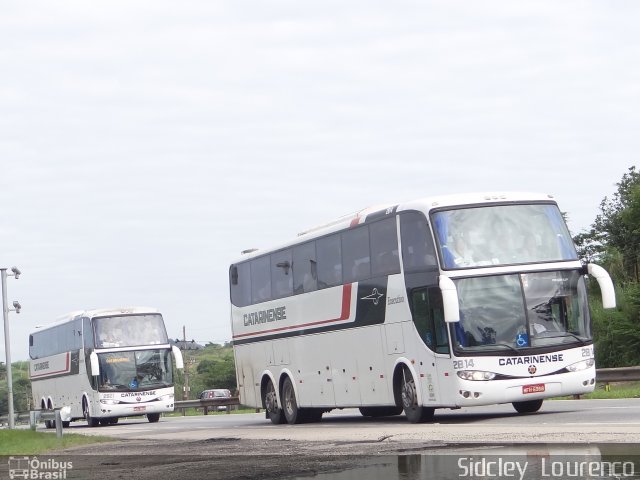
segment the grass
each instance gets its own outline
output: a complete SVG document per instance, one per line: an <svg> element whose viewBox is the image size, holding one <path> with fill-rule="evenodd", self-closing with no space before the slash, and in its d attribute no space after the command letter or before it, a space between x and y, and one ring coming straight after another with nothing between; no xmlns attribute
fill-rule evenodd
<svg viewBox="0 0 640 480"><path fill-rule="evenodd" d="M609 384L597 384L596 389L592 393L581 395L580 398L585 399L615 399L640 398L640 382L613 382ZM574 397L558 397L558 399L570 399Z"/></svg>
<svg viewBox="0 0 640 480"><path fill-rule="evenodd" d="M26 455L39 454L47 451L100 442L114 441L113 438L94 436L88 436L77 434L63 434L62 438L57 438L55 432L36 432L29 429L13 430L4 429L0 431L0 455Z"/></svg>

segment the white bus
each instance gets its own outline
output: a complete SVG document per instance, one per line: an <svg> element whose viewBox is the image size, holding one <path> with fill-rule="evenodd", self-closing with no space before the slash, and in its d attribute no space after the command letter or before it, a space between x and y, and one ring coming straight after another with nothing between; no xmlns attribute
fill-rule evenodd
<svg viewBox="0 0 640 480"><path fill-rule="evenodd" d="M143 307L84 311L71 313L52 325L34 331L29 337L30 371L34 404L42 409L60 408L64 427L72 420L85 419L89 426L115 424L120 417L147 415L148 422L158 422L161 413L174 411L173 363L179 369L183 367L183 360L179 348L170 345L162 316L156 309ZM49 421L45 424L50 428L54 426L54 422Z"/></svg>
<svg viewBox="0 0 640 480"><path fill-rule="evenodd" d="M369 209L299 235L295 240L265 251L247 251L230 269L231 319L238 386L242 404L264 409L272 423L315 421L332 408L358 407L365 417L405 413L411 423L431 421L435 409L511 402L519 413L537 412L545 398L591 392L595 385L594 351L585 275L592 274L598 281L605 309L616 306L612 281L602 267L581 264L559 208L551 195L502 193L435 197L377 209Z"/></svg>

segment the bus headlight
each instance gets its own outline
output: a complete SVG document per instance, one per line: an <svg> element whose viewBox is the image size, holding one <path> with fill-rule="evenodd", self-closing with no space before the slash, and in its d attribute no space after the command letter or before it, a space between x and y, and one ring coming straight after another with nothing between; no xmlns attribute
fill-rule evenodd
<svg viewBox="0 0 640 480"><path fill-rule="evenodd" d="M594 366L595 362L593 358L589 358L591 359L584 360L573 364L566 367L568 371L573 372L575 372L585 370Z"/></svg>
<svg viewBox="0 0 640 480"><path fill-rule="evenodd" d="M457 374L460 378L465 380L480 381L486 381L494 379L496 375L495 373L484 371L466 370L462 370L457 372Z"/></svg>
<svg viewBox="0 0 640 480"><path fill-rule="evenodd" d="M101 404L108 405L116 405L120 402L119 401L111 399L101 399L100 402Z"/></svg>

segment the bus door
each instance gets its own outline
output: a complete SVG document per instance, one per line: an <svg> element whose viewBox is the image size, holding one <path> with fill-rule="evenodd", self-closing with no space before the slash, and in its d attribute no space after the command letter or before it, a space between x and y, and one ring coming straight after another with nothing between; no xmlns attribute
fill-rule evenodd
<svg viewBox="0 0 640 480"><path fill-rule="evenodd" d="M420 372L424 403L427 406L429 402L442 403L442 392L447 391L447 386L442 384L446 379L445 374L450 364L450 351L447 325L444 318L444 312L441 289L435 286L429 287L417 288L411 291L410 300L413 322L424 351L425 346L426 351Z"/></svg>

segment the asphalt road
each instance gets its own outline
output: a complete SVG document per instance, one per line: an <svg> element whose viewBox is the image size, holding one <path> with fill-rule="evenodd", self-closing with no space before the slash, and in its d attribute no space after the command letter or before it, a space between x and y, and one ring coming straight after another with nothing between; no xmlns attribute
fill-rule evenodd
<svg viewBox="0 0 640 480"><path fill-rule="evenodd" d="M113 437L114 442L95 444L54 452L55 459L73 461L73 469L66 478L153 480L216 478L227 480L279 479L352 480L362 478L369 480L397 480L466 478L518 478L527 479L555 478L540 471L540 461L556 459L569 462L578 459L597 460L622 459L635 474L624 478L640 478L640 399L620 400L569 400L547 401L537 414L519 415L508 405L437 411L434 423L413 425L402 416L374 419L362 417L357 410L338 410L325 415L320 423L296 425L272 425L263 414L241 414L177 417L163 417L158 423L150 424L143 418L130 418L112 426L90 428L83 422L76 422L64 432ZM530 466L525 475L512 477L503 471L498 475L466 475L468 460L519 461ZM0 461L0 479L4 469Z"/></svg>

